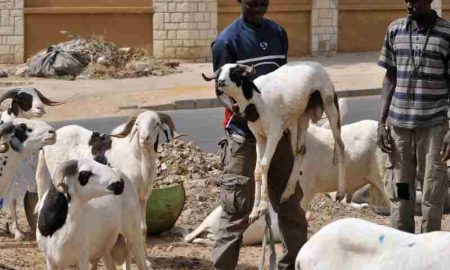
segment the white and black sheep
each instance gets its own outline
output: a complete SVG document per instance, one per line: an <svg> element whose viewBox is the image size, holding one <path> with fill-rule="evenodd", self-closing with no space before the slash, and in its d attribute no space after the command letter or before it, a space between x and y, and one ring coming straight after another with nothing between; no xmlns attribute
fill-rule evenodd
<svg viewBox="0 0 450 270"><path fill-rule="evenodd" d="M16 88L7 91L0 96L0 103L6 100L12 100L9 106L5 111L1 112L0 121L10 121L16 118L24 118L29 119L42 116L46 113L45 106L56 106L62 104L62 103L50 100L46 97L38 90L32 87L26 87L22 88ZM17 200L24 197L26 191L32 191L35 187L35 175L37 160L37 151L21 162L20 166L15 175L10 189L5 196L5 205L11 214L11 224L8 226L10 231L15 235L15 239L20 240L24 239L24 235L18 226L16 204L17 206Z"/></svg>
<svg viewBox="0 0 450 270"><path fill-rule="evenodd" d="M324 111L328 117L335 142L335 149L333 161L337 160L339 171L338 199L343 200L345 187L344 147L340 134L340 121L338 101L333 84L328 74L322 66L315 62L291 62L270 73L254 79L254 69L248 66L237 64L227 64L221 67L213 77L208 77L203 74L205 80L217 79L217 92L219 96L224 94L232 98L238 103L240 112L248 121L249 128L257 139L257 159L255 171L255 204L250 215L250 222L254 221L263 213L267 211L268 207L267 174L271 160L284 131L288 129L291 131L291 143L296 160L288 183L282 197L282 201L286 200L295 192L295 188L298 181L299 167L306 153L305 140L305 133L310 121L316 122L320 120Z"/></svg>
<svg viewBox="0 0 450 270"><path fill-rule="evenodd" d="M144 240L140 232L140 214L134 210L139 206L137 193L132 183L117 170L87 158L66 161L58 164L53 175L53 181L49 189L43 196L42 200L38 205L38 225L36 236L38 245L45 255L47 268L53 270L65 269L74 266L81 270L87 270L91 263L91 269L97 269L100 258L107 270L116 269L116 263L123 263L129 254L133 256L139 270L148 269L145 261ZM125 250L120 259L115 253L121 253Z"/></svg>

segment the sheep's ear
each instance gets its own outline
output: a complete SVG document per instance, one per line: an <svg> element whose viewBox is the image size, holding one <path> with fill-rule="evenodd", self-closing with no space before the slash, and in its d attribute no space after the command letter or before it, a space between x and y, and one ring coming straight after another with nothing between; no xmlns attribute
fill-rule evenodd
<svg viewBox="0 0 450 270"><path fill-rule="evenodd" d="M10 143L11 147L15 152L22 153L23 149L23 146L21 141L15 136L11 136L10 139Z"/></svg>

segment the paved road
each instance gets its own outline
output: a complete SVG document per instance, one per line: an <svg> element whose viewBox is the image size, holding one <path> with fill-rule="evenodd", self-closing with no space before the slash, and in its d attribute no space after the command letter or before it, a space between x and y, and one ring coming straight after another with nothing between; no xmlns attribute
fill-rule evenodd
<svg viewBox="0 0 450 270"><path fill-rule="evenodd" d="M185 141L193 141L205 151L215 152L217 149L217 143L220 138L224 136L224 132L222 127L223 109L219 108L213 109L189 110L170 111L168 113L172 116L178 131L190 135L182 138ZM379 107L379 96L371 96L373 97L352 98L348 100L348 114L343 118L343 123L346 124L365 119L370 119L377 120ZM60 127L65 125L74 124L81 125L89 129L105 133L109 132L116 126L126 121L127 117L114 117L110 118L101 118L89 120L78 120L52 123L56 127Z"/></svg>

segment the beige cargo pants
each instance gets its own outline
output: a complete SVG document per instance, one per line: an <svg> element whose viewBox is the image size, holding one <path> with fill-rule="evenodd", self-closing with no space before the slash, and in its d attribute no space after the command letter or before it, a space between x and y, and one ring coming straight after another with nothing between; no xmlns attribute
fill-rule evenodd
<svg viewBox="0 0 450 270"><path fill-rule="evenodd" d="M448 122L439 125L425 128L405 129L391 126L391 134L395 142L396 147L394 152L390 154L386 165L387 171L386 191L391 201L391 226L402 231L413 233L415 232L414 212L415 202L415 181L417 174L423 191L421 233L435 231L441 230L441 224L443 209L444 198L448 188L448 183L446 175L447 167L445 163L441 161L440 151L443 143L443 139L449 127Z"/></svg>
<svg viewBox="0 0 450 270"><path fill-rule="evenodd" d="M215 269L226 270L234 270L238 262L240 248L244 231L249 227L248 218L254 202L254 181L253 177L256 160L256 147L255 140L241 140L228 136L222 143L224 170L223 174L216 180L220 190L220 199L223 209L221 217L215 246L213 250L213 264ZM295 259L300 249L307 240L307 224L305 213L300 206L302 195L301 186L297 186L296 193L286 202L280 205L280 199L289 178L294 159L290 143L289 135L285 134L279 143L268 172L268 189L270 202L277 213L283 249L283 253L280 257L277 266L278 270L294 270Z"/></svg>

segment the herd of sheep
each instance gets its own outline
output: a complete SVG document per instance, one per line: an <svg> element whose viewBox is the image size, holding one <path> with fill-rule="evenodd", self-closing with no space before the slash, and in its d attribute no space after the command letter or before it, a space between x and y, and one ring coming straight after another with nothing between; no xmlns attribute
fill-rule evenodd
<svg viewBox="0 0 450 270"><path fill-rule="evenodd" d="M152 268L145 251L145 241L147 233L146 208L156 174L157 147L160 140L159 135L162 131L168 139L180 137L169 115L147 110L105 135L73 124L56 130L42 120L31 119L45 115L45 106L59 105L33 88L10 89L0 97L0 103L7 99L11 99L11 106L0 115L0 197L11 196L9 207L12 218L10 230L18 240L24 237L17 224L15 197L10 192L21 173L19 169L23 162L33 159L39 200L35 210L38 216L36 234L38 246L44 254L48 269L64 269L74 265L79 269L97 269L100 259L107 269L116 269L117 264L129 269L132 259L139 270ZM377 121L366 120L341 127L341 117L334 87L327 73L319 64L310 62L293 62L268 75L252 80L252 68L243 65L233 64L225 65L213 76L203 78L217 81L219 95L226 95L236 100L243 116L251 110L257 117L249 120L249 126L257 140L257 165L255 170L256 204L250 217L251 221L258 221L246 232L249 245L261 241L264 223L259 219L269 208L267 200L267 170L277 143L284 130L291 129L291 141L296 160L291 177L283 198L288 198L297 183L301 185L304 195L300 204L306 211L315 193L337 192L336 197L351 203L352 194L368 184L384 203L389 204L384 192L385 156L377 147L376 140ZM296 269L395 269L432 269L425 266L437 263L438 256L446 257L443 252L447 235L438 233L427 236L414 236L355 219L346 219L327 225L309 240L297 257ZM221 209L220 206L197 229L184 239L189 242L213 244ZM319 126L324 111L328 118L331 129ZM199 238L206 232L210 235L205 239ZM436 252L431 257L423 258L432 251ZM438 244L430 246L431 238Z"/></svg>

